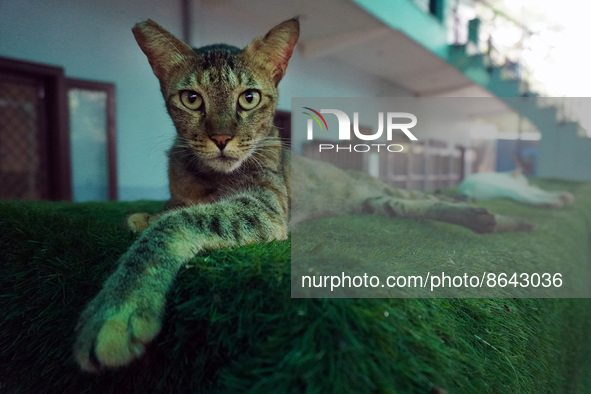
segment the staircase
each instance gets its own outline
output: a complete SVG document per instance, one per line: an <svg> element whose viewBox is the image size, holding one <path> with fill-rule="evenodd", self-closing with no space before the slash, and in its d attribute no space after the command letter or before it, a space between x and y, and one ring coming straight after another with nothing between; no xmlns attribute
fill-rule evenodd
<svg viewBox="0 0 591 394"><path fill-rule="evenodd" d="M537 174L541 177L591 181L591 140L577 121L564 120L560 113L560 109L555 105L545 103L546 100L534 93L523 88L521 81L517 79L507 78L502 67L492 65L486 54L466 55L466 45L455 45L449 47L447 61L461 71L474 82L485 88L504 102L515 111L530 120L540 132L542 137L538 147L538 163ZM588 104L591 108L591 97Z"/></svg>

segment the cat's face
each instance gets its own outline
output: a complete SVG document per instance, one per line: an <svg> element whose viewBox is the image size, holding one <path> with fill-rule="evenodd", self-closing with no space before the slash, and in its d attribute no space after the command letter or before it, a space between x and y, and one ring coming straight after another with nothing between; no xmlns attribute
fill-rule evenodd
<svg viewBox="0 0 591 394"><path fill-rule="evenodd" d="M254 160L266 146L279 143L273 135L272 123L277 101L277 85L283 76L299 34L298 20L289 20L273 28L265 37L256 39L242 51L234 47L219 45L194 50L152 21L148 21L138 24L133 30L136 39L149 60L155 74L159 79L167 107L178 133L177 145L181 145L194 155L193 159L213 170L226 173L236 170L248 159Z"/></svg>
<svg viewBox="0 0 591 394"><path fill-rule="evenodd" d="M277 100L277 90L272 80L262 73L249 67L248 59L226 48L198 52L192 62L190 70L167 84L164 94L169 112L178 131L180 145L190 147L203 163L218 171L231 172L240 166L244 160L254 154L256 148L265 143L265 137L269 137Z"/></svg>

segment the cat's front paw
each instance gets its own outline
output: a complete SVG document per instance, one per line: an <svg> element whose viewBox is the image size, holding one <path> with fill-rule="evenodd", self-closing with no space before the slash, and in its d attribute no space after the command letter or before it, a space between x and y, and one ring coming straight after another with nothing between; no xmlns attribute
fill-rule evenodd
<svg viewBox="0 0 591 394"><path fill-rule="evenodd" d="M468 213L467 217L468 221L465 226L477 233L481 234L494 232L497 226L497 222L494 214L483 208L479 207L470 207L465 211Z"/></svg>
<svg viewBox="0 0 591 394"><path fill-rule="evenodd" d="M495 231L497 224L494 215L484 208L463 204L446 204L444 205L437 205L439 216L438 214L438 219L444 221L460 225L480 234L485 233L490 233Z"/></svg>
<svg viewBox="0 0 591 394"><path fill-rule="evenodd" d="M159 215L150 214L143 212L141 213L135 213L130 215L126 218L125 225L126 228L135 233L139 233L141 232L155 221L161 216Z"/></svg>
<svg viewBox="0 0 591 394"><path fill-rule="evenodd" d="M101 293L96 299L91 302L83 313L76 329L78 336L74 346L74 355L81 368L86 371L97 372L106 367L117 367L126 365L144 353L146 344L152 341L160 331L162 310L154 305L140 305L134 302L127 302L120 305L110 305L102 300Z"/></svg>

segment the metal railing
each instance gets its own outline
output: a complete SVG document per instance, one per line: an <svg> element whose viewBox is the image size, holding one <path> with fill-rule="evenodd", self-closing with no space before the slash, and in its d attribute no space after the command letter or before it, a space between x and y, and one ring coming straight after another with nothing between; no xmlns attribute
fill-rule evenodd
<svg viewBox="0 0 591 394"><path fill-rule="evenodd" d="M517 20L490 5L486 1L466 0L451 1L448 22L448 28L452 31L447 35L453 45L466 45L471 53L484 55L488 66L502 68L504 78L516 80L522 83L522 94L535 93L541 95L550 95L542 81L536 80L533 76L534 65L531 58L532 46L536 46L536 51L544 50L550 54L552 48L541 38L539 32L534 32Z"/></svg>
<svg viewBox="0 0 591 394"><path fill-rule="evenodd" d="M582 101L564 97L564 93L535 77L535 71L542 61L553 63L555 46L547 41L548 36L561 34L560 29L556 27L550 28L546 26L537 30L532 29L493 5L488 0L451 0L448 4L447 20L448 32L448 43L455 45L465 45L467 55L482 55L485 67L491 72L495 68L500 70L501 79L512 80L519 84L521 96L537 96L541 106L553 105L557 110L557 122L581 122ZM590 132L580 134L586 137L591 137Z"/></svg>

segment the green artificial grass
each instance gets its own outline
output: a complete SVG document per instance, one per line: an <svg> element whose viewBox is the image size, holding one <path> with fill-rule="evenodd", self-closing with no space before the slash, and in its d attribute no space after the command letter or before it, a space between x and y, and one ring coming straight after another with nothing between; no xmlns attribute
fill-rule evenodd
<svg viewBox="0 0 591 394"><path fill-rule="evenodd" d="M290 299L290 241L284 241L201 254L183 269L171 294L163 331L143 357L128 367L93 375L80 372L71 355L75 327L79 313L98 290L134 237L120 225L129 212L160 210L161 202L90 203L0 202L0 392L21 393L217 392L288 393L423 393L439 389L454 393L496 392L547 393L591 391L591 343L587 337L591 326L591 302L587 299L516 299L512 298L390 299ZM493 201L481 204L498 213L515 214L534 220L539 226L533 233L477 235L458 227L440 223L361 216L326 219L310 224L325 229L326 238L302 243L303 248L326 248L324 254L340 253L355 261L360 253L346 228L353 227L361 231L380 230L372 248L379 257L381 249L395 250L393 264L403 273L417 264L440 269L452 259L453 265L504 268L513 263L529 269L541 263L560 265L566 261L589 264L591 255L591 184L547 181L543 187L571 190L577 202L563 210L545 210L521 206L509 201Z"/></svg>
<svg viewBox="0 0 591 394"><path fill-rule="evenodd" d="M544 185L546 189L581 190L577 198L577 203L558 210L521 205L509 200L486 201L479 204L492 212L527 219L537 224L535 232L520 232L480 235L462 227L435 221L400 219L393 226L390 218L375 216L351 216L345 219L340 217L304 223L292 231L293 258L299 274L321 277L328 275L340 275L344 270L349 276L366 274L378 276L383 283L387 275L406 276L444 273L448 276L461 276L465 273L481 278L482 273L527 274L560 274L561 287L527 286L500 286L480 288L439 289L434 293L424 290L360 287L328 291L323 288L301 290L302 295L308 294L320 296L353 296L371 297L392 295L409 297L441 295L456 297L529 297L591 297L591 260L589 244L591 216L591 189L586 185L555 181Z"/></svg>

